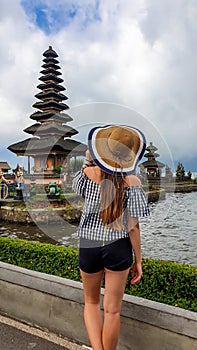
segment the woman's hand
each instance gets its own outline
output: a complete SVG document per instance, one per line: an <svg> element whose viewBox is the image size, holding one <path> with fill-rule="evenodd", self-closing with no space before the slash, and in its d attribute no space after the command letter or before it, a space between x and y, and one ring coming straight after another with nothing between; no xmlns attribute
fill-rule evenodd
<svg viewBox="0 0 197 350"><path fill-rule="evenodd" d="M142 274L142 266L141 262L137 263L138 262L134 262L132 266L132 270L131 275L132 277L131 284L133 284L133 285L137 283L141 280Z"/></svg>

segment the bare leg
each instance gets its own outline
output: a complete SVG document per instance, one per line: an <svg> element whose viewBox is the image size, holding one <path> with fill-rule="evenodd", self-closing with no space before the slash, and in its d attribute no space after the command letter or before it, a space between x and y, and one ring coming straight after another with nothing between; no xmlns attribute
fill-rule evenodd
<svg viewBox="0 0 197 350"><path fill-rule="evenodd" d="M102 343L102 317L100 309L100 294L101 284L103 276L104 271L100 271L96 273L86 273L82 271L81 272L82 279L84 291L85 306L84 309L84 318L86 327L91 344L94 350L104 350Z"/></svg>
<svg viewBox="0 0 197 350"><path fill-rule="evenodd" d="M122 303L122 300L129 271L129 269L122 271L112 271L105 269L105 284L104 307L104 315L103 338L103 346L104 350L115 350L117 345L119 336L120 328L120 315Z"/></svg>

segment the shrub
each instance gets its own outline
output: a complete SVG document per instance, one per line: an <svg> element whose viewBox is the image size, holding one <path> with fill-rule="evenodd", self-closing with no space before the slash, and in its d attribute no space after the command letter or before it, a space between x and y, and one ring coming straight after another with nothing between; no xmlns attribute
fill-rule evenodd
<svg viewBox="0 0 197 350"><path fill-rule="evenodd" d="M143 277L141 282L134 286L131 285L131 275L128 279L125 292L128 294L179 307L189 310L197 312L197 268L194 266L159 260L147 259L143 259ZM0 237L0 260L8 263L29 269L77 281L81 281L78 263L78 253L77 248L51 245L17 239Z"/></svg>
<svg viewBox="0 0 197 350"><path fill-rule="evenodd" d="M157 259L158 260L148 259L143 259L143 277L141 282L132 287L130 282L131 278L129 277L126 288L126 293L163 303L179 307L193 311L197 311L197 269L195 266L183 264L178 264L175 262L165 261Z"/></svg>
<svg viewBox="0 0 197 350"><path fill-rule="evenodd" d="M66 278L78 281L80 280L80 274L78 266L78 255L77 248L68 247L60 246L56 246L49 244L34 242L30 242L25 240L8 238L4 238L0 237L0 261L8 263L22 267L32 270L41 272Z"/></svg>
<svg viewBox="0 0 197 350"><path fill-rule="evenodd" d="M52 170L53 174L61 174L62 169L62 165L58 165L54 167L53 168Z"/></svg>

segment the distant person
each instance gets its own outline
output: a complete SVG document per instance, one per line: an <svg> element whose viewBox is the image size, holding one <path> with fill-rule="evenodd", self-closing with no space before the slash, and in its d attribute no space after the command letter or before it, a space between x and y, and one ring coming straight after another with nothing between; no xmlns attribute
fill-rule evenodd
<svg viewBox="0 0 197 350"><path fill-rule="evenodd" d="M17 167L15 171L15 179L17 188L22 188L20 189L24 188L24 183L23 172L23 168L21 166L17 165Z"/></svg>
<svg viewBox="0 0 197 350"><path fill-rule="evenodd" d="M9 182L5 179L4 174L1 168L0 169L0 183L7 183Z"/></svg>
<svg viewBox="0 0 197 350"><path fill-rule="evenodd" d="M9 182L5 179L4 174L1 168L0 169L0 199L4 199L6 198L8 194L8 190Z"/></svg>
<svg viewBox="0 0 197 350"><path fill-rule="evenodd" d="M79 265L83 283L85 304L84 311L84 320L91 344L93 350L115 350L118 342L120 326L120 316L122 300L129 271L132 265L132 284L138 283L142 276L140 233L138 218L150 215L145 194L141 186L140 180L134 175L137 164L142 157L146 146L145 138L140 130L127 126L111 125L102 127L96 127L91 130L88 136L89 151L86 152L86 160L82 170L77 172L73 181L73 188L75 192L85 198L85 202L78 231L79 241ZM103 323L100 308L101 283L105 275L104 312L104 321ZM133 251L135 258L133 262Z"/></svg>

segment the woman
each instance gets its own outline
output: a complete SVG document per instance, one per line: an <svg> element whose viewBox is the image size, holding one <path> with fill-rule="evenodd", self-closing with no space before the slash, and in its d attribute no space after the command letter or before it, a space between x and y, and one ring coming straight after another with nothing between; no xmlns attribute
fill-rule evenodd
<svg viewBox="0 0 197 350"><path fill-rule="evenodd" d="M83 169L76 174L73 183L73 188L76 193L81 195L85 198L85 202L78 231L79 238L79 265L83 283L85 304L84 311L84 318L86 327L91 344L93 350L115 350L118 342L120 327L120 316L122 300L129 271L132 264L132 284L138 283L142 276L140 233L138 218L149 214L146 198L139 179L134 174L138 161L142 158L146 145L144 135L138 129L127 126L108 126L93 128L90 132L88 138L89 151L86 152L86 160ZM104 308L104 323L102 317L100 309L100 294L103 277L105 277ZM135 260L131 260L134 252Z"/></svg>

